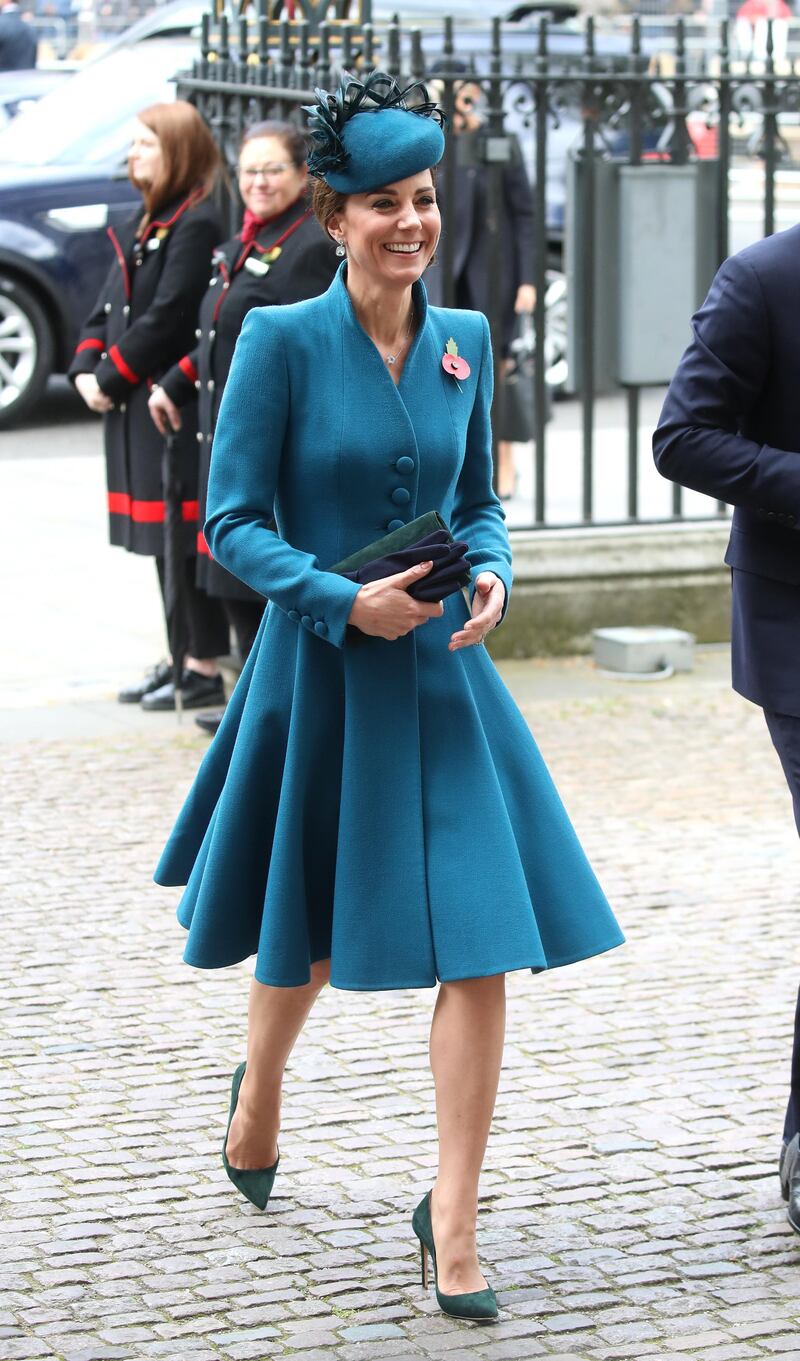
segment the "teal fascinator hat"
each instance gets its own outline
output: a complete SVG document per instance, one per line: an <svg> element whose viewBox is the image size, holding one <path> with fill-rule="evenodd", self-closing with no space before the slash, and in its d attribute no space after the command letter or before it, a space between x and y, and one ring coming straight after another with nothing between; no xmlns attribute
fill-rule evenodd
<svg viewBox="0 0 800 1361"><path fill-rule="evenodd" d="M439 163L444 153L443 114L435 102L430 101L424 84L415 82L401 89L392 77L378 70L362 81L347 73L334 93L315 88L316 104L303 108L309 115L308 129L313 143L307 162L310 174L325 181L334 190L344 193L362 193L407 178Z"/></svg>

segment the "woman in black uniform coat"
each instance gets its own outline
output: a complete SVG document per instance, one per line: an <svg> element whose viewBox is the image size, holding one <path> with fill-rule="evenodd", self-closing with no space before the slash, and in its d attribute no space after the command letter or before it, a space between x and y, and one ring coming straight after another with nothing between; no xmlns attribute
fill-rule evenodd
<svg viewBox="0 0 800 1361"><path fill-rule="evenodd" d="M197 583L214 598L220 600L235 634L240 659L245 662L260 624L265 601L213 560L202 532L212 441L221 399L237 340L246 314L252 307L294 303L326 292L338 267L333 243L311 212L307 198L306 141L292 124L268 120L253 126L245 134L239 152L238 183L245 210L242 231L215 251L211 278L201 305L195 346L164 375L150 397L150 412L160 432L183 429L182 411L197 399L200 457L197 550ZM222 711L198 715L197 722L207 731L216 732Z"/></svg>
<svg viewBox="0 0 800 1361"><path fill-rule="evenodd" d="M205 290L212 251L221 234L219 218L209 199L221 163L216 144L197 111L185 101L150 106L138 116L129 159L129 176L144 198L144 213L130 220L117 234L109 229L115 257L96 303L85 324L68 374L89 408L104 414L111 543L133 552L155 557L163 592L164 506L161 470L163 442L150 417L147 402L152 384L182 356L193 342L199 304ZM192 707L224 698L216 657L228 651L228 625L221 606L196 588L194 563L198 524L198 465L196 427L189 421L178 438L178 457L184 496L186 579L184 594L188 640L183 704ZM174 708L174 697L168 665L160 664L141 682L120 692L121 702L141 702L144 708Z"/></svg>

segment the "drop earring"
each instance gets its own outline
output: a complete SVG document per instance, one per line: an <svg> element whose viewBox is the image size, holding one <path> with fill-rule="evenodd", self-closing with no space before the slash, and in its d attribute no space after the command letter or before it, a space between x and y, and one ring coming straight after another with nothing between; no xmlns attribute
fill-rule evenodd
<svg viewBox="0 0 800 1361"><path fill-rule="evenodd" d="M346 256L346 248L344 242L340 240L337 245L335 252L337 256L342 257Z"/></svg>

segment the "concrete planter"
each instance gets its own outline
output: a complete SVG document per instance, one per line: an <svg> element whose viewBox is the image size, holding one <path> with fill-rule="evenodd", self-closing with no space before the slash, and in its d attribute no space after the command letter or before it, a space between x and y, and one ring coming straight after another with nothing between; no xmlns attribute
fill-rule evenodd
<svg viewBox="0 0 800 1361"><path fill-rule="evenodd" d="M559 655L591 651L591 633L594 628L624 625L666 625L690 631L701 642L726 641L730 636L730 573L723 560L730 530L727 520L619 527L511 532L515 579L510 609L502 627L491 637L490 650L496 658Z"/></svg>

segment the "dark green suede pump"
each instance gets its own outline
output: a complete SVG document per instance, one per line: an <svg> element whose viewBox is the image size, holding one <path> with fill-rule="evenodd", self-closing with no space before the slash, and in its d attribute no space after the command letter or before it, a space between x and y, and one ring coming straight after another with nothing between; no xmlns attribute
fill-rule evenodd
<svg viewBox="0 0 800 1361"><path fill-rule="evenodd" d="M432 1228L430 1205L431 1192L428 1192L416 1209L412 1218L412 1227L420 1242L421 1258L422 1286L428 1287L428 1252L432 1258L437 1302L444 1313L456 1318L484 1322L496 1321L498 1317L498 1307L494 1290L490 1287L480 1291L453 1295L444 1294L438 1289L436 1254Z"/></svg>
<svg viewBox="0 0 800 1361"><path fill-rule="evenodd" d="M242 1062L236 1069L233 1076L228 1124L222 1148L222 1159L227 1175L244 1197L258 1208L262 1210L266 1208L273 1186L280 1156L276 1160L272 1166L262 1169L239 1169L230 1165L226 1156L227 1137L236 1108L241 1084L246 1068L246 1063Z"/></svg>

